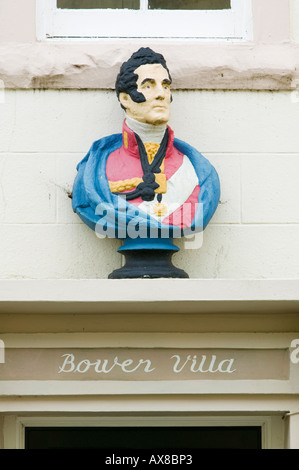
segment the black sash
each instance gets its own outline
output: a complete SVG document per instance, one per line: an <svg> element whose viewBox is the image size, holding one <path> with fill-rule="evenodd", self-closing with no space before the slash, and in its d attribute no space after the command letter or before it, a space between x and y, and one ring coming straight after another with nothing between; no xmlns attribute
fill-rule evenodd
<svg viewBox="0 0 299 470"><path fill-rule="evenodd" d="M143 201L150 201L154 200L155 196L155 190L159 188L159 184L155 180L155 173L160 173L161 171L160 167L165 157L167 148L169 135L168 128L166 130L160 146L151 164L149 163L145 147L142 141L138 135L134 133L138 146L140 159L143 172L142 182L137 186L135 190L127 193L116 192L112 194L121 195L125 195L128 201L141 197ZM158 194L158 201L161 202L162 196L161 194Z"/></svg>

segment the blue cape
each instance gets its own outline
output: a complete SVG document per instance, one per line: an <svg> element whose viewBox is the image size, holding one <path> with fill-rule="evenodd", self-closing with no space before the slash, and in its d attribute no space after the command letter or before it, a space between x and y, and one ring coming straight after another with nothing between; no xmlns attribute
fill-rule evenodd
<svg viewBox="0 0 299 470"><path fill-rule="evenodd" d="M123 134L114 134L94 142L89 152L76 168L78 172L73 187L72 201L73 209L85 224L98 233L113 238L125 238L124 229L131 220L139 226L163 231L165 226L121 197L111 193L106 174L106 165L109 155L123 145ZM170 237L177 238L204 230L217 208L220 197L220 184L218 175L212 164L194 148L181 140L175 139L173 145L183 154L188 157L196 172L200 189L197 209L191 225L187 230L171 226L168 227Z"/></svg>

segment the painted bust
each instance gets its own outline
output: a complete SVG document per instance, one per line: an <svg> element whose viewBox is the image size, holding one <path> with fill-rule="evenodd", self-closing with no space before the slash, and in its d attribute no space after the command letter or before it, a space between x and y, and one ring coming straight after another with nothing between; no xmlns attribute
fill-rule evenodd
<svg viewBox="0 0 299 470"><path fill-rule="evenodd" d="M212 217L219 203L220 187L218 175L214 167L195 149L183 141L174 138L174 133L168 124L172 99L171 88L172 79L163 56L147 48L141 48L130 57L128 61L123 63L116 80L116 93L121 106L125 112L122 134L116 134L105 137L95 142L86 156L77 167L78 172L73 189L73 209L88 226L99 234L123 240L123 245L119 251L126 255L137 250L148 258L153 258L153 253L174 252L179 250L173 244L173 239L182 237L204 230ZM127 277L189 277L178 273L147 275L144 267L145 276L131 274Z"/></svg>

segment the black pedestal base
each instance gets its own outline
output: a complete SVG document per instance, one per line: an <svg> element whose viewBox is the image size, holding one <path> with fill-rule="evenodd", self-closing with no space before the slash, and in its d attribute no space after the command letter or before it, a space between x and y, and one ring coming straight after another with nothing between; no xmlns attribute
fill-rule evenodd
<svg viewBox="0 0 299 470"><path fill-rule="evenodd" d="M189 278L188 274L181 269L175 267L172 263L171 258L175 251L172 250L142 250L126 250L121 252L125 257L126 263L122 268L114 270L107 278L112 279L141 278Z"/></svg>

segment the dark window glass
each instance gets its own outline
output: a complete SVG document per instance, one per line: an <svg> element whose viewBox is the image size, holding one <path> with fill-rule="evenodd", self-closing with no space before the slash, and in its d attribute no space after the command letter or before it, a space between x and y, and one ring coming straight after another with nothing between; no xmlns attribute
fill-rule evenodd
<svg viewBox="0 0 299 470"><path fill-rule="evenodd" d="M231 9L231 0L148 0L148 5L149 9L192 10L214 10ZM107 8L116 9L139 9L140 5L140 0L57 0L57 7L63 9L109 9Z"/></svg>
<svg viewBox="0 0 299 470"><path fill-rule="evenodd" d="M109 9L107 8L116 9L139 9L140 1L138 0L57 0L57 7L63 9Z"/></svg>
<svg viewBox="0 0 299 470"><path fill-rule="evenodd" d="M231 9L231 0L149 0L149 9L159 9L182 10L216 10Z"/></svg>
<svg viewBox="0 0 299 470"><path fill-rule="evenodd" d="M117 450L136 449L149 450L170 449L174 450L209 449L261 449L261 427L252 427L240 426L236 427L131 427L67 428L25 428L25 449L104 449L113 451Z"/></svg>

